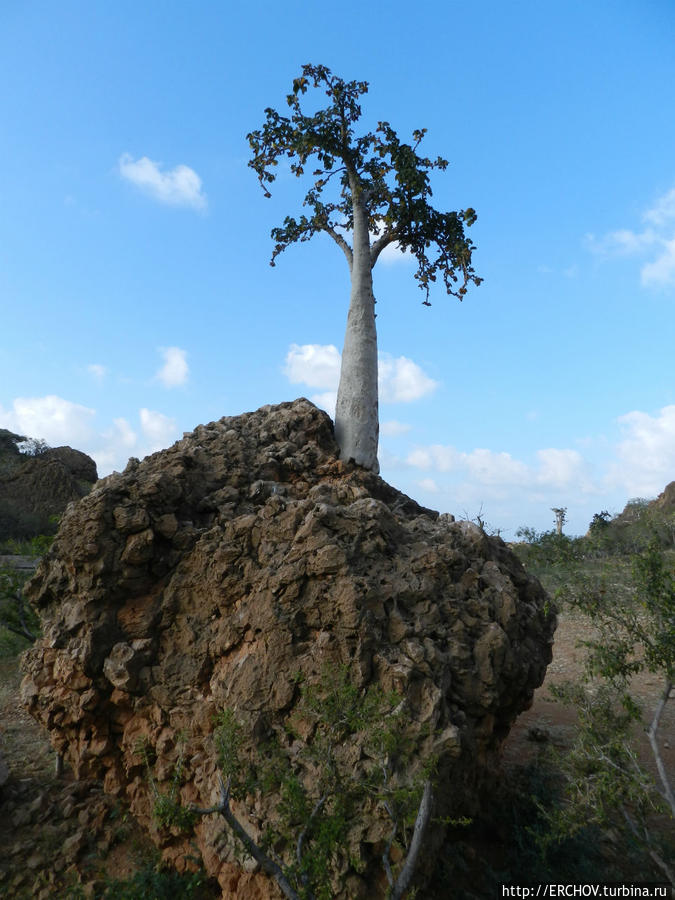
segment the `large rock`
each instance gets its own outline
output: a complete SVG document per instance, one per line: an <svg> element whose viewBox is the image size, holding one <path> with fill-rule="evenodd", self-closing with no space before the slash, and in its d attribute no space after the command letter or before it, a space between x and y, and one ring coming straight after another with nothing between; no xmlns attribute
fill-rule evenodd
<svg viewBox="0 0 675 900"><path fill-rule="evenodd" d="M437 813L442 816L475 811L480 789L516 716L529 705L550 660L554 620L542 589L500 539L486 536L478 527L424 509L368 471L339 461L330 419L305 399L201 426L171 447L103 480L64 517L56 540L29 586L28 595L43 616L44 636L25 657L24 702L80 777L99 777L108 792L127 795L137 818L150 826L153 799L138 740L151 744L155 783L165 791L180 751L184 760L183 798L208 807L217 797L217 773L212 735L214 714L225 707L234 709L253 735L279 731L298 704L297 672L311 685L330 661L350 664L354 678L364 687L375 682L404 696L421 754L438 755ZM278 897L277 888L256 871L242 869L223 840L223 820L211 815L196 827L196 838L209 873L219 878L225 897ZM378 821L364 823L354 844L368 864L390 828L381 811ZM237 811L255 836L275 809L275 796L253 798ZM350 873L335 896L383 896L382 887ZM157 834L166 856L179 862L190 849L184 836ZM442 826L433 826L426 842L430 853L443 841Z"/></svg>
<svg viewBox="0 0 675 900"><path fill-rule="evenodd" d="M27 439L2 429L0 435L0 540L12 537L23 538L42 533L53 533L52 519L61 515L68 504L86 495L97 480L96 464L88 455L69 447L48 448L32 456L20 452L17 443Z"/></svg>

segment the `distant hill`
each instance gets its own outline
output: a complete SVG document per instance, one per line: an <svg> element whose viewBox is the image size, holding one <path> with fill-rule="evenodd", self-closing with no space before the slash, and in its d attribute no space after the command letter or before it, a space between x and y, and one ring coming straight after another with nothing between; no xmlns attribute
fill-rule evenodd
<svg viewBox="0 0 675 900"><path fill-rule="evenodd" d="M667 515L675 511L675 480L667 485L663 492L656 499L649 501L641 498L637 498L629 500L622 511L612 519L612 523L619 526L632 524L641 519L645 511L651 511Z"/></svg>
<svg viewBox="0 0 675 900"><path fill-rule="evenodd" d="M675 512L675 480L674 482L669 483L664 490L650 505L663 511L664 512Z"/></svg>
<svg viewBox="0 0 675 900"><path fill-rule="evenodd" d="M50 448L44 442L16 434L6 429L0 429L0 540L29 538L35 535L53 533L56 529L56 519L61 515L68 503L86 495L98 478L95 461L86 454L67 446Z"/></svg>

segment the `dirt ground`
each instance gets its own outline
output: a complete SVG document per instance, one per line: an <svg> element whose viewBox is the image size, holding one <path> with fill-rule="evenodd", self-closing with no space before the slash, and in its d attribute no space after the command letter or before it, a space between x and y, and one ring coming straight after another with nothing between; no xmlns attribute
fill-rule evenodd
<svg viewBox="0 0 675 900"><path fill-rule="evenodd" d="M95 897L106 873L120 879L137 869L139 856L152 853L149 840L117 800L104 796L98 783L74 781L68 772L57 779L55 772L55 758L41 729L19 704L20 673L17 659L0 659L0 752L9 769L10 778L0 792L0 897L44 899L67 896L67 887L81 881L86 887L85 896ZM536 755L543 740L564 748L572 739L575 718L572 712L550 698L549 685L579 675L584 651L576 645L588 635L587 621L571 614L560 618L554 646L554 657L543 686L536 693L532 707L517 720L504 748L504 765L507 769L525 764ZM660 727L660 741L667 770L675 772L675 701L668 704ZM633 684L636 695L652 710L662 687L658 679L645 673ZM639 736L640 755L648 766L653 765L651 752L645 734Z"/></svg>
<svg viewBox="0 0 675 900"><path fill-rule="evenodd" d="M568 745L573 735L577 716L568 708L553 700L549 689L551 685L578 678L582 670L586 651L579 643L592 637L587 618L575 613L567 613L560 616L553 649L553 659L548 668L544 683L535 694L532 707L520 716L513 727L504 748L504 759L506 764L524 762L533 755L533 729L544 730L553 743L563 746ZM659 743L666 770L671 773L675 772L675 695L675 689L661 719L659 731ZM651 713L663 689L663 681L650 673L646 672L636 676L631 687L635 698ZM652 752L645 732L636 731L638 751L645 766L655 771Z"/></svg>
<svg viewBox="0 0 675 900"><path fill-rule="evenodd" d="M11 776L0 792L0 897L14 900L60 898L66 896L69 888L81 882L89 886L85 895L94 897L106 874L121 879L138 869L138 859L153 852L148 838L119 803L104 795L99 784L93 781L75 781L68 771L58 778L55 770L56 758L42 729L21 707L19 699L20 674L17 657L0 659L0 751Z"/></svg>

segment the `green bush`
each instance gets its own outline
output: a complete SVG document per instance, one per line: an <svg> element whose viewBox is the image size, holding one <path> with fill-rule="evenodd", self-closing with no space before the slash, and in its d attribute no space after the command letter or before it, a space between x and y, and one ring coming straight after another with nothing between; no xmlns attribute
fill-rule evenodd
<svg viewBox="0 0 675 900"><path fill-rule="evenodd" d="M8 566L0 566L0 656L8 656L13 655L25 649L35 640L39 632L39 621L37 615L23 597L23 587L28 577L25 573Z"/></svg>

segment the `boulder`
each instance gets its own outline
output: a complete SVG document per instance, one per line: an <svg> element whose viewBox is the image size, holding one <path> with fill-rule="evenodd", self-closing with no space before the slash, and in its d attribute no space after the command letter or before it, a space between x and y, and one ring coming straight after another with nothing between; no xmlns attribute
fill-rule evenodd
<svg viewBox="0 0 675 900"><path fill-rule="evenodd" d="M435 811L439 817L474 813L513 721L529 705L550 660L555 621L543 589L499 538L489 537L476 525L425 509L369 471L340 461L330 418L305 399L200 426L176 444L98 482L90 494L65 513L55 542L25 592L42 617L44 637L24 656L23 703L47 729L53 745L80 777L100 778L107 792L129 798L134 815L153 832L166 857L181 865L195 838L209 874L219 879L225 897L277 897L278 888L251 865L239 863L220 816L202 818L191 837L152 826L153 787L167 793L179 757L182 761L182 798L207 808L217 801L219 786L213 734L215 713L230 708L248 727L251 745L273 732L290 741L285 729L299 702L298 680L315 685L330 664L347 664L359 688L376 684L403 697L420 761L432 755L436 758ZM361 875L346 868L334 889L337 897L384 897L384 885L374 876L390 825L383 811L372 806L354 826L350 847L361 857ZM280 799L272 792L239 806L236 811L252 835L259 835ZM430 865L443 840L443 826L434 824L424 842Z"/></svg>
<svg viewBox="0 0 675 900"><path fill-rule="evenodd" d="M35 455L20 453L14 441L26 440L5 430L4 434L0 434L0 541L10 537L25 538L41 533L54 533L53 518L61 515L69 503L87 494L97 479L96 463L88 455L69 447L46 448Z"/></svg>

